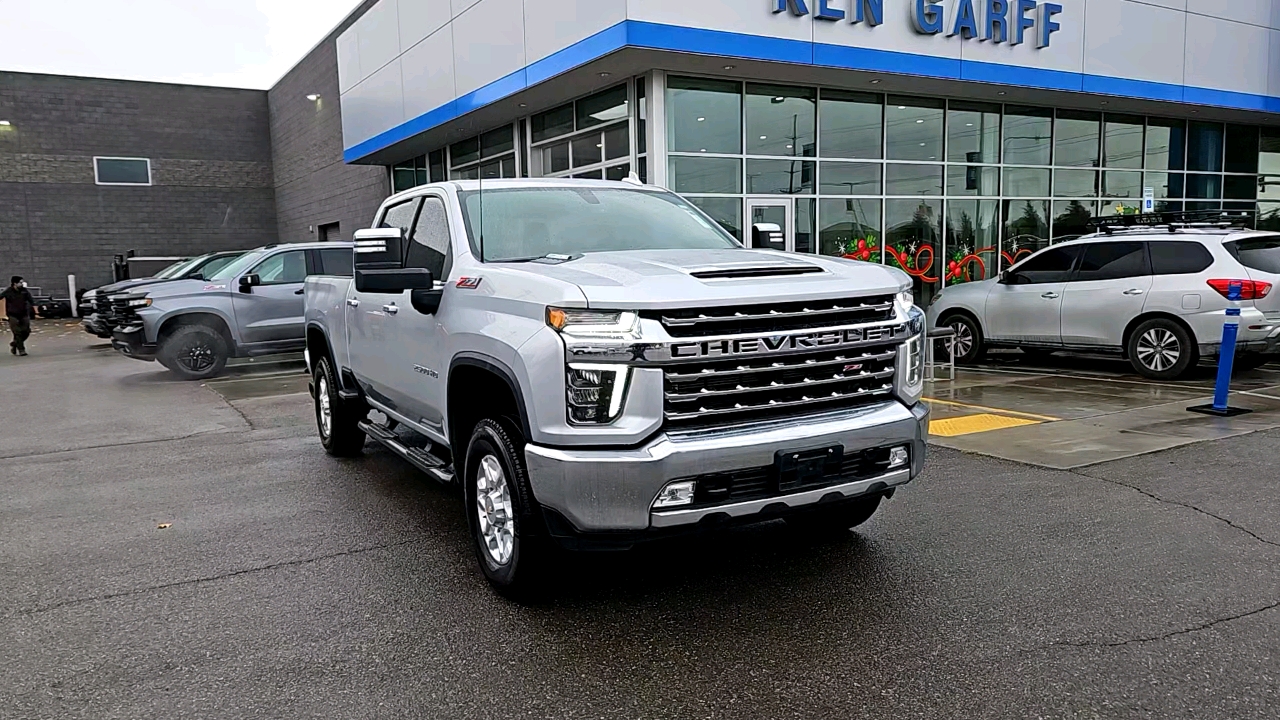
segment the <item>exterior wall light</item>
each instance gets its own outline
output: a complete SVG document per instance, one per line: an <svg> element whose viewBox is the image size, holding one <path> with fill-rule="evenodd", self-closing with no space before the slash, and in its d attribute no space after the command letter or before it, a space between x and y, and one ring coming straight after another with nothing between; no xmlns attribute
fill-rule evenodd
<svg viewBox="0 0 1280 720"><path fill-rule="evenodd" d="M7 120L0 120L0 126L6 127L11 126L11 122Z"/></svg>
<svg viewBox="0 0 1280 720"><path fill-rule="evenodd" d="M306 99L310 101L315 102L319 100L321 96L313 93L306 96Z"/></svg>

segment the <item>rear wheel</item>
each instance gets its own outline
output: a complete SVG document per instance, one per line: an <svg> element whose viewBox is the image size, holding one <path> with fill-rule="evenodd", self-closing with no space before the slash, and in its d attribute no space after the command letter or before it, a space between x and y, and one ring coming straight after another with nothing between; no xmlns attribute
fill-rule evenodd
<svg viewBox="0 0 1280 720"><path fill-rule="evenodd" d="M978 362L985 351L981 330L976 322L971 318L965 315L953 315L943 319L938 326L951 328L955 333L952 343L952 351L957 364L970 364Z"/></svg>
<svg viewBox="0 0 1280 720"><path fill-rule="evenodd" d="M509 597L525 598L536 591L545 560L551 549L541 528L523 457L523 440L514 429L495 419L483 419L475 426L467 449L464 482L468 518L479 563L486 578L496 591Z"/></svg>
<svg viewBox="0 0 1280 720"><path fill-rule="evenodd" d="M1177 323L1164 318L1155 318L1139 324L1130 337L1127 349L1130 361L1137 373L1149 379L1162 380L1173 380L1183 376L1198 362L1198 350L1187 330Z"/></svg>
<svg viewBox="0 0 1280 720"><path fill-rule="evenodd" d="M337 377L328 358L323 356L318 362L313 376L314 402L318 433L325 451L334 457L352 457L362 454L366 438L364 432L359 429L359 423L368 413L360 401L345 401L338 395L339 387Z"/></svg>
<svg viewBox="0 0 1280 720"><path fill-rule="evenodd" d="M161 364L180 377L187 380L202 380L217 376L224 368L229 356L229 349L225 338L215 329L205 325L185 325L178 328L162 341L158 350L157 357Z"/></svg>

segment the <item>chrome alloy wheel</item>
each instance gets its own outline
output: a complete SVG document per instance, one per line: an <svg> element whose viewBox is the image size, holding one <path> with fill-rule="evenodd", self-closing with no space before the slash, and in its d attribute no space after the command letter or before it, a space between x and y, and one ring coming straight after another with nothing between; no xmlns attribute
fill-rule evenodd
<svg viewBox="0 0 1280 720"><path fill-rule="evenodd" d="M1173 367L1178 361L1182 352L1180 343L1175 335L1165 328L1156 327L1148 330L1139 338L1136 348L1138 359L1144 367L1156 372L1163 372Z"/></svg>
<svg viewBox="0 0 1280 720"><path fill-rule="evenodd" d="M514 519L509 487L499 460L494 455L485 455L480 461L476 479L477 516L481 535L486 553L495 564L501 566L511 561L514 547Z"/></svg>
<svg viewBox="0 0 1280 720"><path fill-rule="evenodd" d="M971 351L973 347L975 339L971 327L966 323L957 319L952 321L949 326L955 333L952 343L952 356L957 358L967 356Z"/></svg>
<svg viewBox="0 0 1280 720"><path fill-rule="evenodd" d="M326 438L330 437L332 426L332 414L331 403L327 378L322 375L317 385L317 399L318 405L320 430L323 437Z"/></svg>

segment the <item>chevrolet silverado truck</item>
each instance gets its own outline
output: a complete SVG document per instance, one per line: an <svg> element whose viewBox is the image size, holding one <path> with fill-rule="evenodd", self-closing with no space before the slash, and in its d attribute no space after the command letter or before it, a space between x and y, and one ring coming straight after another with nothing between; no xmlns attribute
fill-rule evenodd
<svg viewBox="0 0 1280 720"><path fill-rule="evenodd" d="M145 361L157 361L184 380L201 380L219 375L229 359L304 350L304 281L310 274L351 275L353 256L351 243L327 242L265 246L245 253L207 277L168 281L111 295L112 346L126 356Z"/></svg>
<svg viewBox="0 0 1280 720"><path fill-rule="evenodd" d="M923 466L929 409L923 402L924 314L913 303L909 276L880 265L746 248L711 219L675 194L632 181L488 180L430 184L394 195L379 208L372 229L356 231L353 278L315 276L306 281L306 352L320 442L332 456L358 455L370 437L437 480L460 483L480 568L497 591L515 595L537 582L538 568L555 548L625 548L644 539L729 523L780 517L811 527L851 528L865 521ZM752 235L776 233L776 226L758 225Z"/></svg>
<svg viewBox="0 0 1280 720"><path fill-rule="evenodd" d="M209 277L242 255L245 251L227 251L212 253L180 261L149 277L129 279L86 291L81 298L79 307L82 317L81 326L87 333L109 340L118 321L113 313L112 296L136 290L144 286L180 279L201 279Z"/></svg>

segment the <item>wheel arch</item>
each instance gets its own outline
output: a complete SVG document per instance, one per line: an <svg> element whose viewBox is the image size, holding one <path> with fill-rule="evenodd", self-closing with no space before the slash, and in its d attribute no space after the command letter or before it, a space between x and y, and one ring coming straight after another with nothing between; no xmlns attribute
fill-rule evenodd
<svg viewBox="0 0 1280 720"><path fill-rule="evenodd" d="M161 344L176 330L180 327L192 325L202 325L215 329L226 343L229 354L234 357L237 353L237 345L228 323L222 316L216 313L204 311L197 311L173 315L165 319L157 330L156 340L157 344Z"/></svg>
<svg viewBox="0 0 1280 720"><path fill-rule="evenodd" d="M455 356L448 369L446 404L449 439L456 462L465 457L465 448L471 428L486 415L484 408L505 406L514 412L520 430L526 438L531 437L531 427L525 400L514 371L497 359L479 354L466 353ZM472 393L477 397L467 397ZM482 398L487 401L476 402Z"/></svg>
<svg viewBox="0 0 1280 720"><path fill-rule="evenodd" d="M1191 348L1198 356L1199 352L1199 340L1190 325L1182 318L1168 312L1153 311L1140 314L1130 321L1124 329L1121 346L1122 356L1126 359L1130 359L1129 346L1133 334L1140 325L1150 320L1157 319L1162 319L1170 321L1180 326L1187 333L1191 340Z"/></svg>
<svg viewBox="0 0 1280 720"><path fill-rule="evenodd" d="M943 326L945 321L957 316L962 316L974 323L984 341L987 336L983 325L976 312L964 307L953 307L945 310L939 313L938 318L935 324L935 328Z"/></svg>

